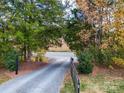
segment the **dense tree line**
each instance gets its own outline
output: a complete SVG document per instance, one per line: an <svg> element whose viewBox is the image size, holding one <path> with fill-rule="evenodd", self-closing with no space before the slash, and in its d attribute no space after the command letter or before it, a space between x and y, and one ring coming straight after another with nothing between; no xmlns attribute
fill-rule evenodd
<svg viewBox="0 0 124 93"><path fill-rule="evenodd" d="M5 0L1 0L0 3L0 9L1 7L0 16L0 55L0 59L4 59L4 56L8 55L10 51L15 51L12 55L16 53L21 55L24 59L24 60L29 59L30 59L32 51L36 51L39 49L47 49L51 46L56 45L61 45L61 39L59 38L63 38L70 48L73 51L79 56L79 60L86 60L81 64L85 64L85 66L89 71L88 72L93 68L93 64L96 63L94 64L99 63L103 65L112 66L113 64L120 65L124 64L124 58L123 54L124 48L123 40L124 36L124 30L123 25L124 17L123 5L124 7L123 0L114 1L116 0L76 0L77 2L78 7L72 10L70 15L69 18L65 16L66 12L65 13L64 8L65 10L71 6L67 1L64 7L61 2L58 0ZM80 64L79 70L82 66Z"/></svg>
<svg viewBox="0 0 124 93"><path fill-rule="evenodd" d="M8 55L7 53L11 51L15 51L17 54L22 56L25 61L30 58L32 51L36 52L39 49L48 49L49 46L56 45L60 45L60 41L59 38L61 38L63 34L62 30L63 26L63 8L61 2L60 2L56 0L47 0L49 1L43 0L1 0L0 3L0 9L1 7L0 14L0 59L3 60L7 58L4 58Z"/></svg>
<svg viewBox="0 0 124 93"><path fill-rule="evenodd" d="M79 55L79 59L82 60L82 63L80 63L79 68L82 71L80 68L84 68L90 70L87 72L91 71L92 67L91 65L94 64L100 64L105 65L109 67L115 66L124 67L124 55L123 57L124 52L123 41L124 37L123 36L124 30L123 26L124 18L124 12L122 7L124 7L124 3L123 0L117 0L119 1L113 0L76 0L79 7L79 8L71 12L75 13L74 14L74 17L70 20L68 20L67 25L68 30L66 34L65 39L68 43L71 49L75 51L76 51L77 55ZM80 11L81 11L83 15L83 19L80 17L79 19L77 15L79 15ZM90 60L91 61L90 65L88 60ZM86 66L81 66L81 65L85 65ZM89 68L87 67L91 67L91 69Z"/></svg>

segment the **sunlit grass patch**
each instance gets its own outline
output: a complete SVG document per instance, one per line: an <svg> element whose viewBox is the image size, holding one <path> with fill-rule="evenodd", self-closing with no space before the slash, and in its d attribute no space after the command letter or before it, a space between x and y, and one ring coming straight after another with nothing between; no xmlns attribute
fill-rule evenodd
<svg viewBox="0 0 124 93"><path fill-rule="evenodd" d="M83 91L80 93L123 93L124 89L124 79L119 79L112 77L114 79L110 79L108 78L112 78L106 75L98 75L94 77L90 76L86 76L88 77L84 79L82 76L81 84L82 83L86 83L87 85L85 91L80 90Z"/></svg>
<svg viewBox="0 0 124 93"><path fill-rule="evenodd" d="M80 87L80 93L124 93L124 78L117 77L113 77L108 75L104 75L103 74L94 76L89 75L81 76L80 79L81 82ZM69 80L65 81L64 87L62 89L61 93L74 93L74 90L72 80Z"/></svg>
<svg viewBox="0 0 124 93"><path fill-rule="evenodd" d="M0 74L0 84L1 84L9 80L11 78L9 77L4 74Z"/></svg>

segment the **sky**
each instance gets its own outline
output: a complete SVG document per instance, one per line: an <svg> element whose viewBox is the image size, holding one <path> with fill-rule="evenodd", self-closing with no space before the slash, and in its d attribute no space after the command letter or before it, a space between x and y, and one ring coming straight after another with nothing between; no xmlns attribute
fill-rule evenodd
<svg viewBox="0 0 124 93"><path fill-rule="evenodd" d="M69 16L69 18L74 16L71 14L71 10L72 10L77 7L76 2L76 0L62 0L62 2L65 6L67 3L67 1L69 6L65 11L66 13L65 18L68 18Z"/></svg>
<svg viewBox="0 0 124 93"><path fill-rule="evenodd" d="M65 2L69 2L69 4L71 4L73 9L74 8L76 7L76 0L62 0L63 5Z"/></svg>

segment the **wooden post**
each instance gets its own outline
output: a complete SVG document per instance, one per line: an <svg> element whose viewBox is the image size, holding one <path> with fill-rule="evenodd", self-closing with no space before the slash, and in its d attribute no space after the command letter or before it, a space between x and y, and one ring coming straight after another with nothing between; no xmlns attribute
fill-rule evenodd
<svg viewBox="0 0 124 93"><path fill-rule="evenodd" d="M15 73L17 76L18 72L19 64L18 56L17 54L16 61L16 68Z"/></svg>

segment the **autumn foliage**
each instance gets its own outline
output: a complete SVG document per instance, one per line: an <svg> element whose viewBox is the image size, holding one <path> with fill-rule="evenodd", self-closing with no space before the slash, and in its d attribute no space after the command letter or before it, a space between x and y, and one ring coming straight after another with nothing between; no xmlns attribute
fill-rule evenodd
<svg viewBox="0 0 124 93"><path fill-rule="evenodd" d="M124 8L124 1L122 0L116 0L118 1L112 0L76 0L79 7L85 15L86 16L87 16L86 22L87 22L90 24L92 24L92 30L90 31L86 31L86 33L82 35L81 33L82 40L90 40L89 35L91 35L91 31L92 33L93 31L92 36L94 35L94 39L96 50L96 54L95 58L96 62L98 57L99 64L100 63L111 65L115 64L121 67L123 67L124 65L124 45ZM93 39L92 37L91 39ZM97 54L98 52L98 56ZM106 61L103 61L104 60Z"/></svg>

